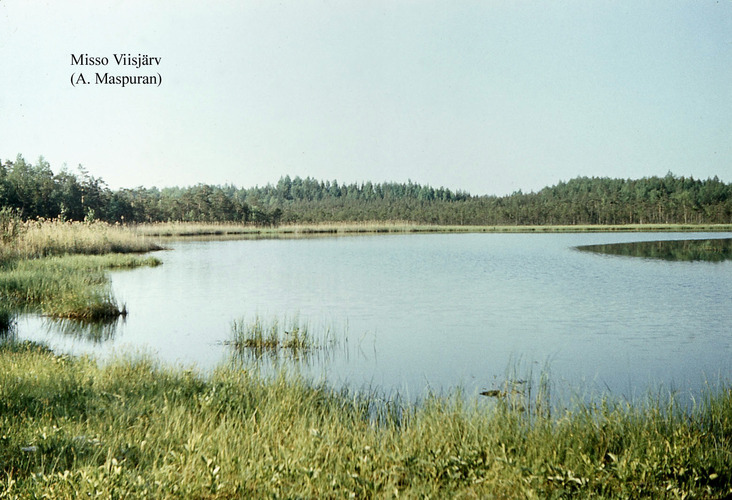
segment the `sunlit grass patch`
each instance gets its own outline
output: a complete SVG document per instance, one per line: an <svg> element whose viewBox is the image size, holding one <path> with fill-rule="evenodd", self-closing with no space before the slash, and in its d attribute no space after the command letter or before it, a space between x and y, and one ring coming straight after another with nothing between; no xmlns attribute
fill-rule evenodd
<svg viewBox="0 0 732 500"><path fill-rule="evenodd" d="M732 393L727 387L710 393L694 408L681 409L671 401L649 400L647 404L633 405L605 400L595 404L577 403L553 415L485 398L472 400L458 393L442 396L429 395L417 403L394 399L369 391L335 390L292 373L261 374L256 370L222 367L207 376L190 369L166 367L148 357L130 357L99 365L91 359L61 356L33 343L3 342L0 353L0 496L67 498L76 496L216 498L426 498L723 498L732 491Z"/></svg>

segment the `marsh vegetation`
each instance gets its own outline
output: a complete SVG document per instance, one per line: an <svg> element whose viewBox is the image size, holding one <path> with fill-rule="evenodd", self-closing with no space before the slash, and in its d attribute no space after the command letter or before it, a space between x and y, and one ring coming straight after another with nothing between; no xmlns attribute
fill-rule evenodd
<svg viewBox="0 0 732 500"><path fill-rule="evenodd" d="M713 232L732 231L732 224L637 224L615 225L501 225L490 226L476 225L446 225L426 224L392 221L365 221L359 222L281 224L281 225L264 227L250 224L220 223L199 223L177 222L146 223L130 226L130 232L149 238L191 239L216 237L221 238L301 238L321 236L332 236L384 234L461 233L574 233L597 232Z"/></svg>
<svg viewBox="0 0 732 500"><path fill-rule="evenodd" d="M467 402L461 395L427 396L413 404L371 392L337 391L291 374L262 375L255 370L222 368L207 376L188 369L166 367L148 358L126 358L99 367L92 359L59 355L33 343L8 341L0 345L0 492L3 496L66 498L74 496L208 498L249 497L257 498L374 497L479 497L720 498L732 492L732 392L726 389L704 395L690 411L678 408L672 399L648 399L645 404L633 406L607 399L591 406L580 402L550 413L533 409L544 408L543 393L538 392L532 405L487 398Z"/></svg>
<svg viewBox="0 0 732 500"><path fill-rule="evenodd" d="M140 266L157 266L161 262L154 257L135 255L141 253L162 248L152 241L133 234L124 228L100 222L71 222L60 220L46 220L24 221L7 211L3 214L5 229L5 237L0 245L0 296L8 318L12 317L13 311L36 311L49 316L90 321L102 320L115 317L125 313L124 305L117 304L109 289L106 271L112 269L128 269ZM0 322L10 323L2 316Z"/></svg>
<svg viewBox="0 0 732 500"><path fill-rule="evenodd" d="M304 356L314 351L333 347L344 340L337 338L331 329L322 330L316 337L311 331L309 325L297 316L282 319L276 318L267 320L257 315L253 321L248 321L243 318L232 323L232 339L224 342L242 354L251 353L258 357L266 354L275 356L281 353L295 357Z"/></svg>

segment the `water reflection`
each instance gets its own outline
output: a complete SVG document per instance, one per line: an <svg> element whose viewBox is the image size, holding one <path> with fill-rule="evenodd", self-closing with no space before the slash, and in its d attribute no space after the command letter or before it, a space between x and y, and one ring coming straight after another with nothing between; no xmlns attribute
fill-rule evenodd
<svg viewBox="0 0 732 500"><path fill-rule="evenodd" d="M69 319L46 318L44 322L44 327L48 333L60 333L75 339L86 341L97 344L113 339L118 327L125 320L122 316L99 321L88 321Z"/></svg>
<svg viewBox="0 0 732 500"><path fill-rule="evenodd" d="M349 357L348 349L343 345L334 345L323 347L295 349L273 349L257 347L239 349L229 342L224 342L224 344L232 346L231 357L231 362L237 365L255 366L276 371L284 367L305 370L320 366L325 366L336 357L340 359Z"/></svg>
<svg viewBox="0 0 732 500"><path fill-rule="evenodd" d="M696 261L719 262L732 259L732 237L727 239L679 240L638 242L577 246L578 250L614 255L638 257L674 261Z"/></svg>
<svg viewBox="0 0 732 500"><path fill-rule="evenodd" d="M12 337L17 330L17 322L16 313L8 309L0 308L0 339Z"/></svg>

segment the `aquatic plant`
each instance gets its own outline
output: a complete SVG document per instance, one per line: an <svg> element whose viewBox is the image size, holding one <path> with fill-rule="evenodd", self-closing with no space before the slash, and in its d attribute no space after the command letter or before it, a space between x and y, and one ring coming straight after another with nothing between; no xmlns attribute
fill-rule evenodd
<svg viewBox="0 0 732 500"><path fill-rule="evenodd" d="M308 324L300 320L299 316L281 319L275 317L269 320L265 320L258 315L252 321L248 321L243 318L232 322L232 338L223 342L232 346L240 353L250 353L260 358L263 354L276 356L281 353L296 357L308 355L313 351L334 347L338 341L330 328L321 329L317 337L311 334Z"/></svg>

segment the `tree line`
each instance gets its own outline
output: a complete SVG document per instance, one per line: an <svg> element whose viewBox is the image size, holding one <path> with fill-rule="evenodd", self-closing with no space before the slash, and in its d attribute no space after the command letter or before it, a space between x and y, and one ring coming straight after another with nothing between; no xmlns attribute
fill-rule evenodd
<svg viewBox="0 0 732 500"><path fill-rule="evenodd" d="M14 211L24 218L63 218L69 220L99 219L110 222L131 223L177 221L200 222L237 222L265 225L300 223L398 220L429 224L472 225L500 225L690 223L732 223L732 186L716 177L704 180L672 175L647 177L635 180L592 177L578 177L532 193L516 192L507 196L477 195L414 183L372 182L344 184L307 178L284 176L275 184L245 188L228 185L199 184L187 187L146 188L142 187L111 190L104 181L81 167L74 173L64 167L56 174L42 157L33 165L18 155L14 161L8 160L0 165L0 208Z"/></svg>

